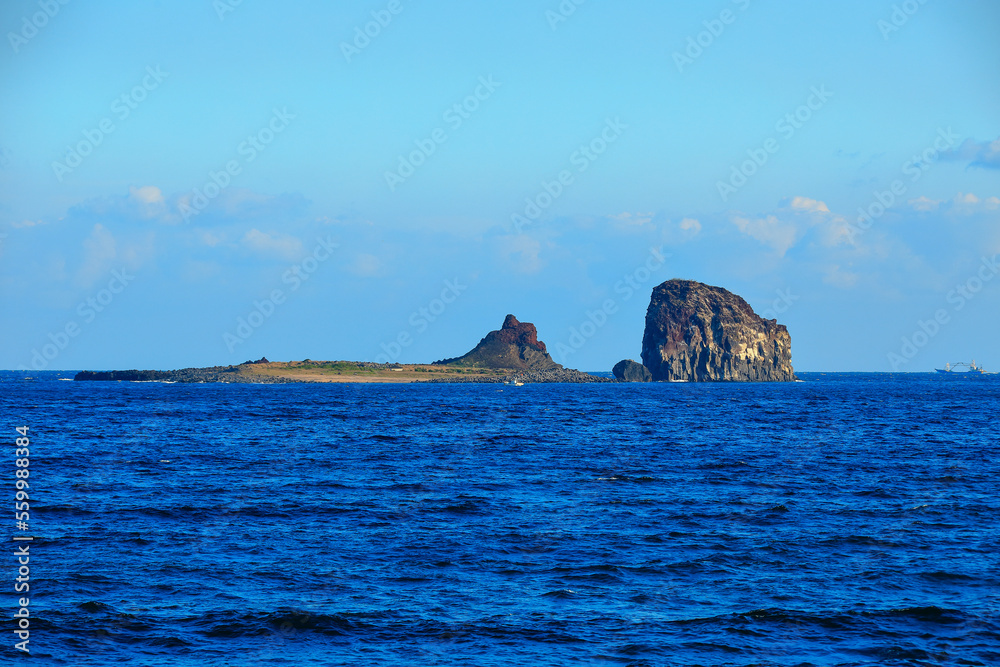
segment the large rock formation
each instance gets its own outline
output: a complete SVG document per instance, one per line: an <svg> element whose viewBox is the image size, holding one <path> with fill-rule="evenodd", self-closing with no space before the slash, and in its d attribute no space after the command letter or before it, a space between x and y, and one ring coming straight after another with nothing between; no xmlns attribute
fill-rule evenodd
<svg viewBox="0 0 1000 667"><path fill-rule="evenodd" d="M647 312L641 359L656 381L791 381L796 379L791 364L790 336L785 326L758 316L742 298L724 289L690 281L673 279L654 288Z"/></svg>
<svg viewBox="0 0 1000 667"><path fill-rule="evenodd" d="M652 376L649 370L644 366L630 359L620 361L613 367L612 372L614 376L618 381L625 382L648 382L652 381Z"/></svg>
<svg viewBox="0 0 1000 667"><path fill-rule="evenodd" d="M561 365L553 361L547 352L545 344L537 340L537 331L533 324L520 322L512 315L508 313L501 329L489 332L473 350L460 357L433 362L437 364L447 364L494 368L543 370L562 369Z"/></svg>

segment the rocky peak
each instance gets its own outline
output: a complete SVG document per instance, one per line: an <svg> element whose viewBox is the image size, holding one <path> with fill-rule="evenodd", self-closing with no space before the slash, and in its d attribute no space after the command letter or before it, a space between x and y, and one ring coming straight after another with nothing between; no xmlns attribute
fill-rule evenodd
<svg viewBox="0 0 1000 667"><path fill-rule="evenodd" d="M505 319L501 328L488 333L473 350L461 357L442 360L434 363L478 366L492 368L530 369L536 370L559 369L563 367L551 359L544 343L538 340L536 327L532 323L520 322L513 314L508 314Z"/></svg>
<svg viewBox="0 0 1000 667"><path fill-rule="evenodd" d="M545 353L547 349L544 343L538 340L536 327L531 323L520 323L513 314L508 314L500 330L488 333L487 338L496 334L495 338L504 343L527 347Z"/></svg>
<svg viewBox="0 0 1000 667"><path fill-rule="evenodd" d="M266 357L262 357L262 358L256 361L250 360L245 361L240 365L250 365L263 364L270 363Z"/></svg>
<svg viewBox="0 0 1000 667"><path fill-rule="evenodd" d="M724 289L692 281L673 279L654 288L647 312L641 359L656 381L788 381L796 379L791 364L790 336L785 326L758 316L742 298Z"/></svg>

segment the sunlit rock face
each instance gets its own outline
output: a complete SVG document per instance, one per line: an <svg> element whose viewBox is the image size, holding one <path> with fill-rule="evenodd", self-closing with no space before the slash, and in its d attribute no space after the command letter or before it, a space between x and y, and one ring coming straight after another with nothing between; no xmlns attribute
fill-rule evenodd
<svg viewBox="0 0 1000 667"><path fill-rule="evenodd" d="M792 368L790 336L785 326L758 316L742 298L724 289L692 281L673 279L654 288L647 312L642 348L642 363L651 372L654 381L792 381L796 379Z"/></svg>

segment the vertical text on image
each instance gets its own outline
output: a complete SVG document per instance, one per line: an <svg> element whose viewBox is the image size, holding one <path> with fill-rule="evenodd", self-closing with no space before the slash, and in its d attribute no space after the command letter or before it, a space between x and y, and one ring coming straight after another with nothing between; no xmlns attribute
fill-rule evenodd
<svg viewBox="0 0 1000 667"><path fill-rule="evenodd" d="M28 478L29 474L30 453L29 448L30 440L28 436L29 426L16 427L18 436L15 440L15 485L14 492L15 524L18 531L27 531L29 527L30 515ZM16 548L14 553L18 563L17 575L13 588L16 593L26 593L30 591L30 545L25 543L33 541L31 536L15 534L13 538ZM13 632L22 641L14 643L15 649L29 654L30 626L29 597L25 596L17 600L17 611L13 614L17 625Z"/></svg>

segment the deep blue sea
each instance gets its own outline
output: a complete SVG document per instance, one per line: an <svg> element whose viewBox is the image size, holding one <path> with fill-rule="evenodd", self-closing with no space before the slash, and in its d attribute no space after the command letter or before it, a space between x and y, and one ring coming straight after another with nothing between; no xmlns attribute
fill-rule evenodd
<svg viewBox="0 0 1000 667"><path fill-rule="evenodd" d="M43 373L33 382L7 372L0 383L6 455L2 460L7 535L32 535L30 568L31 660L38 664L85 665L632 665L1000 665L1000 380L888 374L800 374L805 382L781 384L409 385L243 385L68 382ZM14 525L14 428L30 427L30 531L19 532ZM3 662L14 665L15 547L9 541L4 558Z"/></svg>

